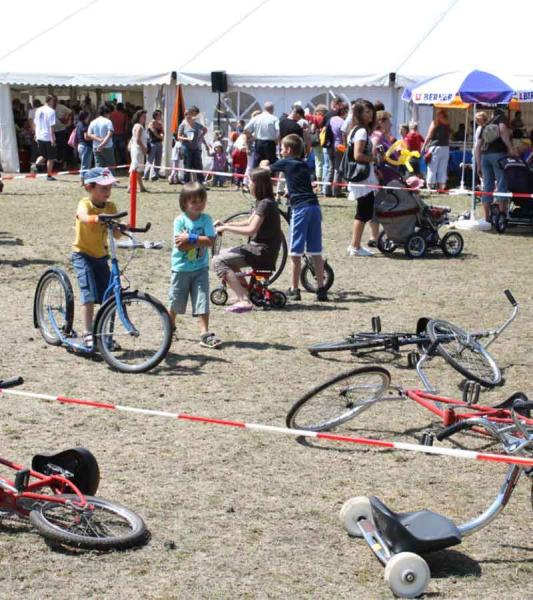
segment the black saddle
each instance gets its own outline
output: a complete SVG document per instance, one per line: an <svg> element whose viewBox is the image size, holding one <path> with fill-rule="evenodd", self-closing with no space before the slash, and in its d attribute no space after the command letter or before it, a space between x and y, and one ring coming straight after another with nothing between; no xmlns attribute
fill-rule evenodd
<svg viewBox="0 0 533 600"><path fill-rule="evenodd" d="M406 551L418 554L423 554L443 549L459 544L462 540L460 531L450 519L442 515L427 510L403 513L394 513L376 497L372 496L369 500L371 505L375 526L389 546L393 554Z"/></svg>

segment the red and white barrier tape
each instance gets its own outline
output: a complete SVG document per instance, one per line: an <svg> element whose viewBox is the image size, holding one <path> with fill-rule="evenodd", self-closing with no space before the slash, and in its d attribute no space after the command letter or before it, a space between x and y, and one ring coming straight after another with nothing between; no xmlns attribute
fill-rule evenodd
<svg viewBox="0 0 533 600"><path fill-rule="evenodd" d="M46 401L54 401L64 404L82 405L87 407L161 417L229 427L252 431L286 435L294 437L309 437L347 443L428 454L451 456L458 458L489 462L505 463L527 467L533 467L533 458L488 453L442 447L436 447L400 442L393 442L387 441L294 429L282 427L206 417L125 406L61 396L56 396L9 389L0 389L1 395L9 395L33 398Z"/></svg>
<svg viewBox="0 0 533 600"><path fill-rule="evenodd" d="M235 173L214 171L210 170L189 169L182 167L173 167L159 166L156 170L165 172L169 171L217 176L228 178L239 178L244 179L248 175ZM314 181L315 186L325 186L345 188L350 187L363 187L375 190L392 190L405 189L397 186L391 186L375 184L319 181ZM490 196L495 196L499 198L509 199L514 198L533 198L533 194L527 193L497 192L486 192L479 190L475 190L475 197ZM41 173L37 174L31 173L32 174L12 175L7 175L2 178L3 181L22 179L35 179L47 177L47 173ZM455 191L443 189L428 189L424 188L416 191L423 194L458 195ZM51 173L55 176L74 175L79 175L81 169L56 172ZM112 169L129 169L129 164L109 166ZM472 195L472 190L465 190L464 195ZM154 165L139 165L139 169L146 167L151 167ZM279 178L273 177L273 181L279 181Z"/></svg>

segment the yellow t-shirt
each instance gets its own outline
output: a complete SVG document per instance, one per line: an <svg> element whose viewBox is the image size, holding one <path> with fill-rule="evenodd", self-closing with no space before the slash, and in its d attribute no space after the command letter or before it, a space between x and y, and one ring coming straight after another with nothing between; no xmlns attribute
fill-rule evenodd
<svg viewBox="0 0 533 600"><path fill-rule="evenodd" d="M76 217L75 229L76 235L73 247L74 252L80 252L95 258L100 258L108 255L107 234L107 226L103 223L83 223ZM112 214L118 212L115 203L108 201L102 209L94 206L89 198L85 198L79 201L77 212L84 207L89 215Z"/></svg>

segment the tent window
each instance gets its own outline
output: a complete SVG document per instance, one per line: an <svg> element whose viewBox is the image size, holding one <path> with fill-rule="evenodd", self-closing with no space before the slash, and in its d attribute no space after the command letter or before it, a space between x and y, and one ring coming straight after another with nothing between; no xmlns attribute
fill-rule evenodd
<svg viewBox="0 0 533 600"><path fill-rule="evenodd" d="M251 114L256 110L260 110L260 106L254 96L245 92L237 91L228 93L221 95L220 118L220 128L226 136L231 131L236 129L237 124L240 119L247 121L251 118ZM213 122L215 128L218 128L218 115L217 108L215 106Z"/></svg>

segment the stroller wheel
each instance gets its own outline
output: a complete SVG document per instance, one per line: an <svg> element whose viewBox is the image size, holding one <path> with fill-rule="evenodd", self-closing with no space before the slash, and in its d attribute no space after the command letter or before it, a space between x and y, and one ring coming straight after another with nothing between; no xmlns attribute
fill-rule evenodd
<svg viewBox="0 0 533 600"><path fill-rule="evenodd" d="M495 219L494 226L497 232L501 234L505 232L507 225L507 219L505 214L500 212Z"/></svg>
<svg viewBox="0 0 533 600"><path fill-rule="evenodd" d="M426 241L422 235L418 233L412 233L407 239L405 246L405 251L406 255L410 258L419 258L423 257L426 251L427 246Z"/></svg>
<svg viewBox="0 0 533 600"><path fill-rule="evenodd" d="M377 246L380 252L385 254L389 254L393 253L396 248L396 244L391 240L388 237L385 231L382 231L379 235L377 241Z"/></svg>
<svg viewBox="0 0 533 600"><path fill-rule="evenodd" d="M449 257L456 257L460 255L463 249L464 245L464 241L462 236L457 232L448 232L442 239L441 244L441 248L444 254Z"/></svg>

